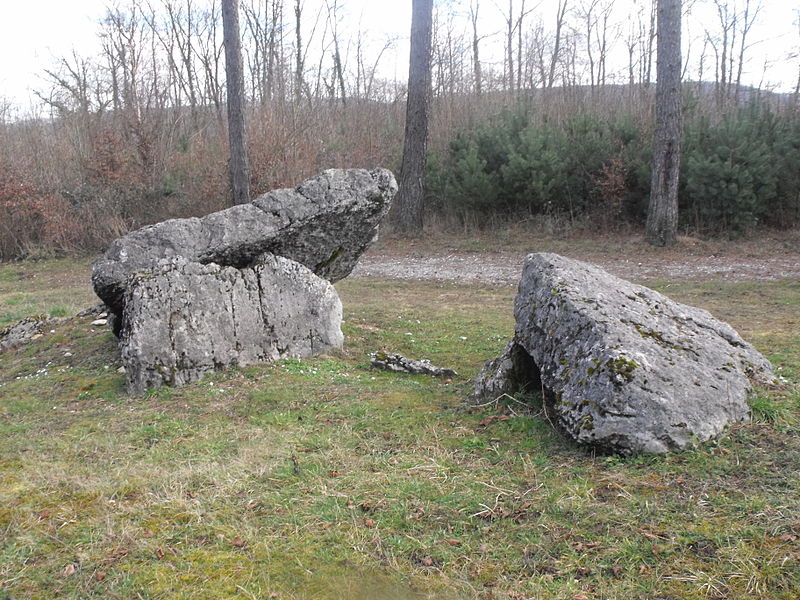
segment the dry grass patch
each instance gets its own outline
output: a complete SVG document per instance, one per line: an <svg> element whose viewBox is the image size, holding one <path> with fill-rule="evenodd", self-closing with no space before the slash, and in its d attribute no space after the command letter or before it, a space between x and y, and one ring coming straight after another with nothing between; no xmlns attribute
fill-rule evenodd
<svg viewBox="0 0 800 600"><path fill-rule="evenodd" d="M676 298L703 306L726 318L781 367L786 387L760 393L757 422L733 428L726 439L672 457L596 457L572 446L552 430L533 397L474 409L463 404L480 363L500 351L512 329L513 289L359 279L337 283L345 308L346 349L341 354L246 368L179 389L162 389L134 399L124 394L112 337L80 320L68 322L24 348L0 356L0 598L377 598L494 599L565 598L767 598L795 600L800 592L800 452L799 407L800 341L789 324L800 310L800 288L791 281L751 284L653 284ZM376 372L369 367L369 352L383 348L457 369L454 381ZM47 263L55 279L87 274L85 263ZM34 271L43 264L20 263L13 268Z"/></svg>

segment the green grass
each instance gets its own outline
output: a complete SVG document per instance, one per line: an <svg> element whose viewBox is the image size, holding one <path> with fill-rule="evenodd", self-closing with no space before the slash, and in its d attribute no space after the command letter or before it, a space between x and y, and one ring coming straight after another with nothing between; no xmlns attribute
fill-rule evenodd
<svg viewBox="0 0 800 600"><path fill-rule="evenodd" d="M0 598L99 598L460 599L767 598L794 600L800 595L800 438L800 338L792 324L800 310L800 285L790 281L760 282L652 283L677 299L703 306L727 320L769 357L787 380L781 389L761 391L751 400L755 421L733 428L723 440L674 456L629 458L593 456L562 439L534 403L468 408L463 404L481 362L499 352L512 331L513 289L361 279L337 283L345 308L346 349L335 355L244 368L179 389L161 389L141 397L126 397L113 337L83 320L68 321L23 348L0 354ZM0 324L54 306L71 315L96 301L86 292L87 262L45 261L0 266ZM376 372L369 367L369 353L383 348L457 369L453 381Z"/></svg>
<svg viewBox="0 0 800 600"><path fill-rule="evenodd" d="M37 314L49 314L54 317L66 317L99 302L92 290L89 279L90 259L57 259L12 263L0 263L0 329L16 322L27 316Z"/></svg>

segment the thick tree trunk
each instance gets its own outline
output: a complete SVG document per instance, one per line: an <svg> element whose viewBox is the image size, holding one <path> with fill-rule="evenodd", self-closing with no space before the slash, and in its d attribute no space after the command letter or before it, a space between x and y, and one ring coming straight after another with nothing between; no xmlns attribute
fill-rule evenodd
<svg viewBox="0 0 800 600"><path fill-rule="evenodd" d="M243 65L239 27L238 0L222 0L222 9L224 41L226 67L227 99L227 107L230 153L229 168L233 204L242 204L250 201L249 180L250 180L244 117L243 76Z"/></svg>
<svg viewBox="0 0 800 600"><path fill-rule="evenodd" d="M427 153L427 140L429 113L431 80L431 47L433 0L413 0L410 63L404 148L399 187L393 212L393 219L396 229L403 233L418 233L423 230L424 183Z"/></svg>
<svg viewBox="0 0 800 600"><path fill-rule="evenodd" d="M666 246L675 244L678 218L678 187L681 152L681 0L658 0L657 49L657 78L654 147L650 198L646 230L646 239L651 245Z"/></svg>

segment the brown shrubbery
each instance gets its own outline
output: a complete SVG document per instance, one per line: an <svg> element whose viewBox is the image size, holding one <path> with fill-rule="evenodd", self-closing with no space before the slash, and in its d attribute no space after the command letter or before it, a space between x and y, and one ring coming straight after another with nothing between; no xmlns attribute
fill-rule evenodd
<svg viewBox="0 0 800 600"><path fill-rule="evenodd" d="M212 108L197 111L199 121L191 125L182 110L164 109L142 114L133 130L125 114L102 112L91 114L68 113L49 120L41 119L0 126L0 261L35 255L71 252L96 252L127 230L174 217L199 216L228 206L227 135L223 123ZM249 119L249 145L253 194L292 185L326 168L394 166L398 163L402 134L401 107L374 103L346 105L324 102L312 106L272 105L253 107Z"/></svg>
<svg viewBox="0 0 800 600"><path fill-rule="evenodd" d="M65 115L57 118L5 125L0 132L0 260L50 253L95 252L130 229L174 217L203 215L228 206L227 139L223 123L212 109L200 111L193 126L182 111L163 109L142 114L134 131L123 114ZM600 105L522 103L516 98L499 94L478 99L458 98L437 102L432 125L428 181L430 222L445 227L489 227L523 219L555 220L569 227L591 221L594 231L641 225L648 196L651 130L648 119L629 111L613 111ZM800 120L790 111L772 111L767 106L747 105L712 123L701 114L686 121L681 195L682 227L693 232L735 235L759 225L795 227L800 221L797 169ZM252 194L292 185L324 169L336 167L399 167L402 137L402 104L351 101L345 106L336 102L295 105L288 103L252 107L248 120Z"/></svg>
<svg viewBox="0 0 800 600"><path fill-rule="evenodd" d="M74 251L79 248L79 226L69 204L60 194L52 192L42 192L29 180L15 169L5 166L0 168L0 256L5 257L25 256L47 249L62 252Z"/></svg>

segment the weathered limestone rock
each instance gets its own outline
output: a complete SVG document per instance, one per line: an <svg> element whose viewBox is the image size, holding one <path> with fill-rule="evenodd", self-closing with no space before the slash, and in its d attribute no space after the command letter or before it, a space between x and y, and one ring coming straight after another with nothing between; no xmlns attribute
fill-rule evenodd
<svg viewBox="0 0 800 600"><path fill-rule="evenodd" d="M397 186L394 176L386 169L352 170L329 170L300 184L297 188L271 191L254 200L251 204L239 205L201 218L173 219L137 230L113 242L102 257L94 264L92 279L95 291L119 318L122 314L128 277L138 270L150 268L163 258L180 257L203 264L215 263L239 268L251 265L256 258L266 252L296 260L330 282L348 276L361 255L374 240L379 223L388 211Z"/></svg>
<svg viewBox="0 0 800 600"><path fill-rule="evenodd" d="M199 380L204 374L230 366L241 366L288 357L304 357L342 347L343 337L340 327L342 316L341 302L333 286L299 263L282 257L266 254L257 259L252 267L239 269L187 261L182 258L161 259L154 268L137 271L129 278L124 299L125 308L120 337L121 356L126 369L129 392L136 393L165 384L176 386Z"/></svg>
<svg viewBox="0 0 800 600"><path fill-rule="evenodd" d="M54 317L48 314L41 314L28 316L15 323L0 330L0 352L16 348L47 334L48 330L52 332L52 328L67 321L92 316L102 315L106 309L105 305L100 304L81 311L73 317L68 318L60 317Z"/></svg>
<svg viewBox="0 0 800 600"><path fill-rule="evenodd" d="M388 353L380 351L373 354L371 361L372 366L383 370L400 373L417 374L425 374L437 377L454 377L458 374L452 369L433 365L428 359L412 359L396 353Z"/></svg>
<svg viewBox="0 0 800 600"><path fill-rule="evenodd" d="M527 256L515 304L516 332L504 355L487 363L476 382L476 399L483 401L523 388L544 389L561 426L575 441L606 451L628 454L676 451L719 435L728 424L749 419L746 397L753 381L768 383L773 380L770 363L728 325L714 318L707 311L678 303L650 289L619 279L592 265L551 254L534 254Z"/></svg>
<svg viewBox="0 0 800 600"><path fill-rule="evenodd" d="M251 202L199 218L170 220L137 230L113 242L93 269L92 280L96 293L109 307L108 322L119 336L121 353L131 393L164 384L179 385L200 379L205 373L234 365L245 365L288 357L304 357L342 346L341 304L331 282L349 275L361 254L374 241L379 223L387 213L398 185L388 169L366 170L328 170L293 189L276 190L263 195Z"/></svg>
<svg viewBox="0 0 800 600"><path fill-rule="evenodd" d="M19 321L0 330L0 352L13 348L26 343L30 340L42 335L45 327L49 326L55 321L47 315L41 314L27 317Z"/></svg>

